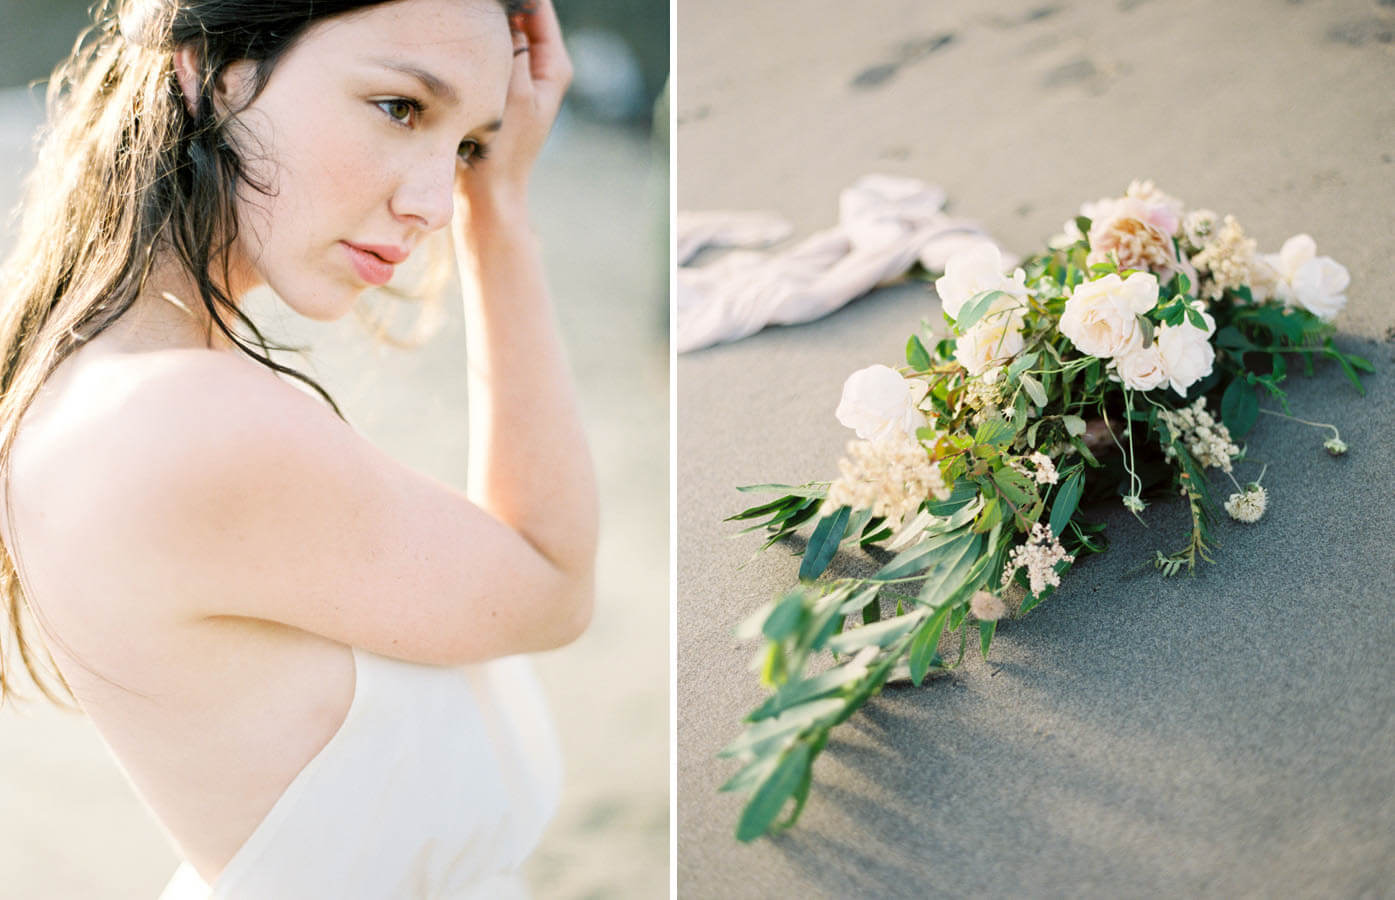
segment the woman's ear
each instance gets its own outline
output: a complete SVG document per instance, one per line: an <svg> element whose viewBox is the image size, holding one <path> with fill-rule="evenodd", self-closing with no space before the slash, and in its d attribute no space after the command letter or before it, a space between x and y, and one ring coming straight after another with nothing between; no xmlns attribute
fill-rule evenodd
<svg viewBox="0 0 1395 900"><path fill-rule="evenodd" d="M187 109L191 116L197 116L200 102L200 79L198 73L198 57L194 48L187 44L176 49L173 56L173 69Z"/></svg>

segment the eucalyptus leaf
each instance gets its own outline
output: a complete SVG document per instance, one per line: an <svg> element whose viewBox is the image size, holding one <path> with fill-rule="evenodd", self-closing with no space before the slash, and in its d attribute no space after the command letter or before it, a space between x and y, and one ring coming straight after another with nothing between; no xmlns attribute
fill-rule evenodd
<svg viewBox="0 0 1395 900"><path fill-rule="evenodd" d="M1061 485L1053 501L1049 523L1052 533L1058 537L1063 534L1065 529L1076 509L1083 493L1083 473L1077 469Z"/></svg>
<svg viewBox="0 0 1395 900"><path fill-rule="evenodd" d="M753 793L744 810L737 827L736 837L743 842L748 842L764 834L772 825L787 801L799 786L811 765L811 749L807 744L799 743L787 751L778 764Z"/></svg>
<svg viewBox="0 0 1395 900"><path fill-rule="evenodd" d="M948 606L935 611L926 623L920 627L910 649L909 658L909 672L912 682L918 686L922 683L935 656L949 611Z"/></svg>
<svg viewBox="0 0 1395 900"><path fill-rule="evenodd" d="M779 747L782 741L787 741L804 730L814 726L820 719L833 717L843 709L844 701L836 698L815 700L792 708L773 718L763 719L748 726L738 738L731 742L717 754L722 757L728 757L752 754L759 756Z"/></svg>
<svg viewBox="0 0 1395 900"><path fill-rule="evenodd" d="M803 591L797 589L789 592L779 601L762 626L762 632L766 638L775 641L783 640L797 628L804 613L805 595Z"/></svg>
<svg viewBox="0 0 1395 900"><path fill-rule="evenodd" d="M1012 299L1012 295L1000 290L986 290L973 295L961 308L955 321L956 329L960 334L964 334L978 322L983 316L989 312L993 304L1000 298Z"/></svg>
<svg viewBox="0 0 1395 900"><path fill-rule="evenodd" d="M1063 415L1062 421L1069 436L1076 437L1083 435L1087 429L1086 422L1080 416L1074 415Z"/></svg>
<svg viewBox="0 0 1395 900"><path fill-rule="evenodd" d="M783 686L763 704L746 717L748 721L757 721L775 716L790 708L814 699L825 697L858 680L866 674L866 665L851 661L845 664L837 666L811 678L789 683Z"/></svg>
<svg viewBox="0 0 1395 900"><path fill-rule="evenodd" d="M902 552L871 576L871 580L886 581L909 577L925 569L944 552L945 546L954 542L959 536L958 531L930 536L918 544Z"/></svg>
<svg viewBox="0 0 1395 900"><path fill-rule="evenodd" d="M987 659L990 646L996 627L997 622L996 621L980 621L978 624L980 634L981 652L983 658Z"/></svg>
<svg viewBox="0 0 1395 900"><path fill-rule="evenodd" d="M918 598L922 604L932 607L937 606L957 590L967 577L979 555L983 542L983 536L976 534L967 534L958 539L953 550L947 550L945 554L928 573Z"/></svg>
<svg viewBox="0 0 1395 900"><path fill-rule="evenodd" d="M903 615L881 621L872 625L865 625L845 631L829 640L826 645L828 649L836 653L847 653L870 646L885 647L908 633L928 612L923 608L917 608Z"/></svg>
<svg viewBox="0 0 1395 900"><path fill-rule="evenodd" d="M834 513L820 519L809 541L797 576L806 581L816 578L826 569L841 542L852 511L850 507L842 506Z"/></svg>
<svg viewBox="0 0 1395 900"><path fill-rule="evenodd" d="M1031 369L1036 363L1039 357L1039 353L1033 351L1021 355L1009 366L1007 376L1009 380L1015 380L1023 373Z"/></svg>
<svg viewBox="0 0 1395 900"><path fill-rule="evenodd" d="M1036 405L1040 408L1044 408L1047 404L1047 395L1041 383L1030 375L1025 373L1020 376L1020 383Z"/></svg>

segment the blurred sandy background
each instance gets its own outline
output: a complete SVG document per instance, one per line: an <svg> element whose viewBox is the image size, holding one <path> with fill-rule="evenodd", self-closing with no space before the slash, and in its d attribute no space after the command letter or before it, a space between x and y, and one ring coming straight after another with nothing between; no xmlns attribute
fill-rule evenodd
<svg viewBox="0 0 1395 900"><path fill-rule="evenodd" d="M846 897L1395 897L1395 532L1392 369L1395 354L1395 3L1390 0L882 0L788 4L712 0L678 4L678 209L775 210L795 223L795 240L834 224L839 190L870 171L912 176L944 186L952 214L979 220L1012 251L1032 253L1084 202L1121 194L1132 178L1149 178L1187 204L1234 214L1267 253L1303 230L1350 270L1349 306L1338 320L1338 344L1377 364L1363 399L1331 364L1289 382L1295 415L1338 423L1352 452L1329 458L1315 429L1267 417L1249 438L1251 456L1268 462L1269 512L1253 528L1221 521L1217 562L1189 579L1130 573L1159 547L1170 548L1185 529L1180 504L1158 500L1139 523L1117 506L1098 514L1109 523L1110 552L1079 563L1050 601L998 630L987 664L972 650L960 670L925 689L890 687L833 733L796 829L746 846L733 839L744 797L716 791L739 767L715 754L740 732L740 719L766 696L747 664L757 647L735 640L733 626L795 581L802 538L765 552L724 518L756 501L735 485L831 478L849 434L833 417L846 375L872 363L895 364L921 319L940 322L939 301L923 281L880 289L821 320L678 357L677 368L677 879L683 898Z"/></svg>
<svg viewBox="0 0 1395 900"><path fill-rule="evenodd" d="M667 4L598 0L561 6L577 71L573 93L538 166L533 194L535 217L600 476L602 518L597 611L590 629L576 644L536 659L562 738L568 774L562 808L528 867L538 897L649 898L668 894L668 586L667 140L653 136L648 116L667 69ZM177 864L176 855L86 719L37 704L0 711L0 898L144 900L155 897ZM366 436L409 465L463 488L466 445L464 331L454 291L446 300L447 325L428 346L412 352L374 345L352 317L328 327L280 313L267 295L253 302L274 338L312 346L308 366ZM0 5L0 205L11 209L42 112L41 96L23 89L66 50L83 21L82 5L8 2Z"/></svg>

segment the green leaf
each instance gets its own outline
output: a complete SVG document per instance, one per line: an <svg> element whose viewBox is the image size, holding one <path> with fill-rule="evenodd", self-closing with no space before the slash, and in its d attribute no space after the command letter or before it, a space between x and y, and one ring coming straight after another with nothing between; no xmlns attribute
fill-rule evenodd
<svg viewBox="0 0 1395 900"><path fill-rule="evenodd" d="M1259 416L1259 402L1254 388L1241 377L1236 377L1228 385L1222 397L1221 408L1221 417L1232 436L1238 438L1243 436L1252 429Z"/></svg>
<svg viewBox="0 0 1395 900"><path fill-rule="evenodd" d="M1146 315L1138 315L1137 320L1142 332L1142 347L1146 349L1152 346L1154 339L1154 324Z"/></svg>
<svg viewBox="0 0 1395 900"><path fill-rule="evenodd" d="M1214 339L1217 346L1227 349L1244 351L1255 349L1255 345L1237 328L1231 324L1217 331Z"/></svg>
<svg viewBox="0 0 1395 900"><path fill-rule="evenodd" d="M764 834L772 825L787 801L801 783L811 765L811 749L807 744L799 743L786 752L779 763L753 793L743 812L737 828L736 837L743 842L748 842Z"/></svg>
<svg viewBox="0 0 1395 900"><path fill-rule="evenodd" d="M815 497L822 498L826 496L828 484L824 483L814 483L797 486L783 484L768 483L762 484L739 486L735 489L742 492L769 492L778 491L783 492L792 497Z"/></svg>
<svg viewBox="0 0 1395 900"><path fill-rule="evenodd" d="M1044 408L1047 404L1047 395L1042 385L1034 378L1030 375L1025 373L1020 376L1020 383L1036 405L1040 408Z"/></svg>
<svg viewBox="0 0 1395 900"><path fill-rule="evenodd" d="M961 308L956 321L956 329L960 334L964 334L986 314L987 314L995 301L1001 297L1005 297L1011 299L1011 295L999 290L986 290L973 295Z"/></svg>
<svg viewBox="0 0 1395 900"><path fill-rule="evenodd" d="M982 549L983 537L978 534L967 534L958 539L953 549L947 549L944 555L928 573L918 597L919 602L930 607L935 607L954 594L967 578Z"/></svg>
<svg viewBox="0 0 1395 900"><path fill-rule="evenodd" d="M1007 376L1010 381L1016 379L1024 372L1028 371L1037 361L1040 355L1034 351L1023 354L1018 357L1009 367Z"/></svg>
<svg viewBox="0 0 1395 900"><path fill-rule="evenodd" d="M1021 507L1035 501L1036 497L1035 483L1032 479L1021 472L1008 466L1004 466L993 473L994 482L1008 500L1016 506Z"/></svg>
<svg viewBox="0 0 1395 900"><path fill-rule="evenodd" d="M804 613L805 593L798 588L785 594L765 621L762 628L764 636L773 641L780 641L791 634L797 628Z"/></svg>
<svg viewBox="0 0 1395 900"><path fill-rule="evenodd" d="M1076 509L1083 493L1083 474L1078 469L1062 484L1054 499L1049 522L1052 533L1058 537L1063 534L1065 529Z"/></svg>
<svg viewBox="0 0 1395 900"><path fill-rule="evenodd" d="M951 532L930 536L919 543L901 552L879 570L871 576L871 580L885 581L908 577L927 568L943 551L945 546L960 536L955 532Z"/></svg>
<svg viewBox="0 0 1395 900"><path fill-rule="evenodd" d="M1063 415L1062 421L1069 436L1076 437L1084 434L1087 429L1086 423L1082 417L1074 415Z"/></svg>
<svg viewBox="0 0 1395 900"><path fill-rule="evenodd" d="M935 656L950 608L949 606L943 606L933 614L929 620L921 626L910 648L909 661L910 674L913 684L919 686L923 681Z"/></svg>
<svg viewBox="0 0 1395 900"><path fill-rule="evenodd" d="M928 612L923 608L917 608L906 614L884 620L872 625L866 625L842 632L829 640L826 646L830 651L837 653L847 653L870 646L885 647L907 634Z"/></svg>
<svg viewBox="0 0 1395 900"><path fill-rule="evenodd" d="M978 624L980 635L981 651L983 658L987 658L992 639L994 635L997 622L996 621L980 621Z"/></svg>
<svg viewBox="0 0 1395 900"><path fill-rule="evenodd" d="M1000 418L995 417L984 420L977 429L974 436L974 444L996 446L1005 446L1011 443L1017 431L1007 422Z"/></svg>
<svg viewBox="0 0 1395 900"><path fill-rule="evenodd" d="M1090 218L1082 215L1077 215L1074 220L1076 226L1082 235L1088 235L1092 223Z"/></svg>
<svg viewBox="0 0 1395 900"><path fill-rule="evenodd" d="M1205 331L1207 326L1205 321L1200 312L1191 306L1186 306L1186 315L1189 322L1196 328Z"/></svg>
<svg viewBox="0 0 1395 900"><path fill-rule="evenodd" d="M742 768L718 789L723 792L752 790L769 775L778 764L781 759L778 755L758 757Z"/></svg>
<svg viewBox="0 0 1395 900"><path fill-rule="evenodd" d="M930 368L932 364L930 354L918 336L913 334L909 338L906 348L906 356L907 364L916 370L922 372Z"/></svg>
<svg viewBox="0 0 1395 900"><path fill-rule="evenodd" d="M827 567L842 540L848 522L852 512L850 507L842 506L834 513L820 519L806 548L799 572L799 579L808 581L818 577Z"/></svg>
<svg viewBox="0 0 1395 900"><path fill-rule="evenodd" d="M1324 350L1325 355L1336 360L1339 364L1348 378L1362 396L1366 393L1359 376L1345 355L1335 349L1329 341Z"/></svg>
<svg viewBox="0 0 1395 900"><path fill-rule="evenodd" d="M873 602L867 604L862 607L862 620L865 625L871 625L881 620L881 607L880 602Z"/></svg>
<svg viewBox="0 0 1395 900"><path fill-rule="evenodd" d="M966 480L962 480L953 485L950 497L942 501L936 500L929 501L926 508L931 515L940 516L948 516L967 505L979 496L979 491L976 485Z"/></svg>
<svg viewBox="0 0 1395 900"><path fill-rule="evenodd" d="M1367 373L1375 373L1375 366L1368 360L1355 354L1345 353L1344 356L1354 369Z"/></svg>
<svg viewBox="0 0 1395 900"><path fill-rule="evenodd" d="M746 717L748 721L758 721L778 715L788 709L809 701L827 696L856 681L866 674L866 666L850 663L839 665L811 678L789 683L783 686L763 704Z"/></svg>
<svg viewBox="0 0 1395 900"><path fill-rule="evenodd" d="M834 698L811 701L792 708L773 718L763 719L748 726L743 733L717 753L720 758L752 754L760 756L779 747L816 723L822 718L835 716L842 711L844 703L843 699Z"/></svg>
<svg viewBox="0 0 1395 900"><path fill-rule="evenodd" d="M748 508L727 518L723 521L734 521L754 518L782 511L786 507L793 507L805 500L791 495L787 495L773 501Z"/></svg>

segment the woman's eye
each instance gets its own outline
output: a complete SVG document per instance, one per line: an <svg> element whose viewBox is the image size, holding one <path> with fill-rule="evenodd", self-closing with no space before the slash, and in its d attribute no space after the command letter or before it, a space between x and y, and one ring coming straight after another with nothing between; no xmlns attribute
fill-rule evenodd
<svg viewBox="0 0 1395 900"><path fill-rule="evenodd" d="M379 101L375 104L381 109L392 119L400 124L408 125L413 124L413 118L418 109L416 104L406 99L398 98Z"/></svg>
<svg viewBox="0 0 1395 900"><path fill-rule="evenodd" d="M462 161L468 164L483 158L485 154L483 145L478 141L471 139L466 139L460 143L458 150L458 155Z"/></svg>

